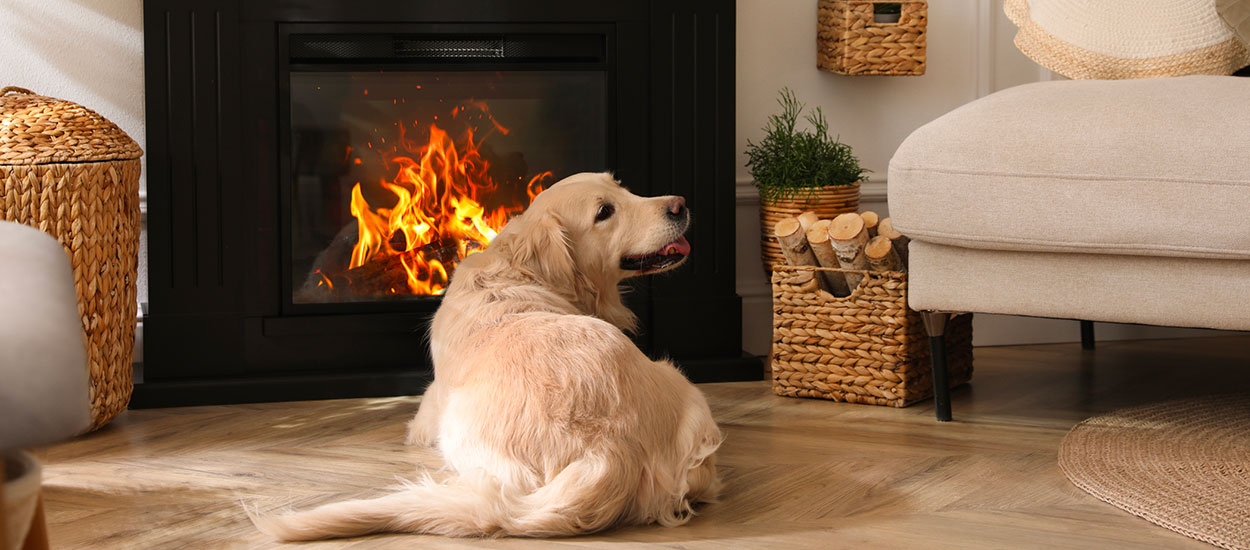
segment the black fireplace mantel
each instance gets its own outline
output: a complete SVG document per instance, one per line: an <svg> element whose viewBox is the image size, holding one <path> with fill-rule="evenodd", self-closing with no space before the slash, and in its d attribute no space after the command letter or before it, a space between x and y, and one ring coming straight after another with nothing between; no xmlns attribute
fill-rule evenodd
<svg viewBox="0 0 1250 550"><path fill-rule="evenodd" d="M613 70L608 93L612 104L609 169L640 195L685 195L697 220L689 236L695 251L686 268L638 283L629 300L645 327L636 341L649 356L669 356L695 381L760 379L761 363L741 352L741 306L734 281L734 2L706 0L625 0L609 2L516 0L476 1L388 0L338 2L312 0L146 0L144 7L148 168L149 306L144 319L144 381L136 388L133 407L409 394L420 392L431 376L425 330L437 298L418 305L326 313L293 312L280 298L285 231L282 225L284 40L293 26L344 25L367 30L474 33L522 31L604 33Z"/></svg>

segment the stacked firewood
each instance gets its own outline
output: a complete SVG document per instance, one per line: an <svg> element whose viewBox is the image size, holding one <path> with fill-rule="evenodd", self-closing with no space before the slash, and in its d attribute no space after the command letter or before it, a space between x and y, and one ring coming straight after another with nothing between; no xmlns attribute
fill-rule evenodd
<svg viewBox="0 0 1250 550"><path fill-rule="evenodd" d="M893 229L891 218L880 219L876 212L866 211L861 213L846 213L831 219L820 219L814 212L804 212L798 216L784 219L775 224L774 232L788 264L795 266L819 266L853 271L824 271L820 280L821 286L836 297L848 296L860 283L863 277L862 271L907 271L907 238Z"/></svg>

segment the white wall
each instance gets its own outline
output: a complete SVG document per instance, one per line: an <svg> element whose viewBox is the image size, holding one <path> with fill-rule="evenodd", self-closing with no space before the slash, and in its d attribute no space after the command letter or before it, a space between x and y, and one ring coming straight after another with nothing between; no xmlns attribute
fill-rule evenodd
<svg viewBox="0 0 1250 550"><path fill-rule="evenodd" d="M1016 27L1002 14L1002 0L929 1L926 75L893 77L836 75L816 70L816 0L737 0L737 140L740 157L737 172L737 260L738 289L744 300L743 339L747 351L766 355L771 340L771 292L759 260L758 197L744 164L746 140L758 140L767 116L777 110L777 91L788 85L810 107L821 106L839 138L853 147L864 166L873 171L862 191L861 208L886 214L886 168L894 150L912 130L958 106L1002 88L1054 77L1024 56L1011 44ZM1079 329L1076 321L978 315L974 330L977 345L1079 341ZM1099 324L1098 339L1125 339L1211 335L1210 331Z"/></svg>

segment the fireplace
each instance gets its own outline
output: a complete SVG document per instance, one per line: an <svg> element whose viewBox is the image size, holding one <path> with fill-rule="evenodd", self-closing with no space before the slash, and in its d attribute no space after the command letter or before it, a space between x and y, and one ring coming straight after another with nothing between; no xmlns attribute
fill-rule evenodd
<svg viewBox="0 0 1250 550"><path fill-rule="evenodd" d="M405 0L351 4L304 1L148 0L144 9L148 105L149 305L144 321L145 375L135 394L136 407L417 393L432 376L423 331L460 259L485 249L499 229L549 184L578 171L612 171L640 195L682 194L695 214L690 265L670 276L632 282L627 301L643 323L635 341L651 356L669 355L695 380L759 379L760 364L740 351L740 301L733 291L733 5L708 1L587 3L526 1L474 4Z"/></svg>

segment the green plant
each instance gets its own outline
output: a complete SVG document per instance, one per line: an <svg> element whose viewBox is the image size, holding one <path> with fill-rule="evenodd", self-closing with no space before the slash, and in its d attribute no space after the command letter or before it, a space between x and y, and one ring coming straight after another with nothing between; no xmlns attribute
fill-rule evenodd
<svg viewBox="0 0 1250 550"><path fill-rule="evenodd" d="M828 123L819 107L804 117L811 129L798 129L798 121L805 107L789 88L783 88L778 101L782 109L780 113L771 115L763 129L766 135L759 143L747 142L747 163L763 202L768 203L802 197L823 186L848 186L859 182L867 171L860 166L850 147L829 136Z"/></svg>

